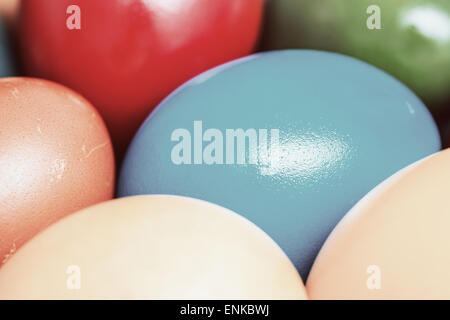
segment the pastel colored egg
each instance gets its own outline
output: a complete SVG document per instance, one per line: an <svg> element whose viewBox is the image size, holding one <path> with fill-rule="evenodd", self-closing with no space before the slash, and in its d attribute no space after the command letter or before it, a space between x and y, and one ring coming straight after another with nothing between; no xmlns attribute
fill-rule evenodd
<svg viewBox="0 0 450 320"><path fill-rule="evenodd" d="M114 188L114 159L111 142L103 121L93 106L81 96L73 91L58 84L43 80L27 78L2 78L0 82L0 103L1 107L0 128L0 266L12 256L20 246L45 227L68 214L95 203L107 200L112 197Z"/></svg>
<svg viewBox="0 0 450 320"><path fill-rule="evenodd" d="M139 130L127 153L121 172L118 188L119 196L160 193L189 196L213 202L242 214L269 234L286 252L305 280L315 256L329 233L341 218L356 202L376 185L399 169L440 149L440 139L435 123L423 103L405 86L387 74L363 62L346 56L318 51L291 50L254 55L216 68L193 79L171 94L149 117Z"/></svg>
<svg viewBox="0 0 450 320"><path fill-rule="evenodd" d="M403 82L421 97L434 112L446 107L443 102L450 98L449 90L450 76L450 1L446 0L324 0L311 1L307 0L270 0L266 9L267 17L263 39L264 50L300 48L327 50L350 55L372 64L386 71Z"/></svg>
<svg viewBox="0 0 450 320"><path fill-rule="evenodd" d="M71 87L85 96L98 108L110 130L118 158L122 156L138 127L153 108L167 95L178 86L195 75L217 65L246 55L252 52L257 43L262 20L263 0L94 0L61 0L55 1L23 0L20 23L23 62L26 74L56 81Z"/></svg>
<svg viewBox="0 0 450 320"><path fill-rule="evenodd" d="M125 198L111 201L85 209L53 225L23 247L0 271L0 299L307 299L302 281L291 262L277 245L261 230L244 218L219 206L198 200L172 196L157 195Z"/></svg>
<svg viewBox="0 0 450 320"><path fill-rule="evenodd" d="M450 220L448 198L448 191L450 187L450 149L447 149L410 166L394 175L374 189L353 208L338 225L326 242L312 268L307 284L308 294L315 299L450 299L450 236L449 232Z"/></svg>

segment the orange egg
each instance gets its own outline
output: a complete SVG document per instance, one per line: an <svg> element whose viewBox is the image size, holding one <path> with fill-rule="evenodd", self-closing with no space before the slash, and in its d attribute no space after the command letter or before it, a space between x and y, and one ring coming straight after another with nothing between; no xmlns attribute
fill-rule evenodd
<svg viewBox="0 0 450 320"><path fill-rule="evenodd" d="M307 286L309 296L314 299L450 299L450 206L448 195L450 188L450 148L415 163L399 172L374 189L365 197L346 215L327 240L315 262L308 279Z"/></svg>
<svg viewBox="0 0 450 320"><path fill-rule="evenodd" d="M10 258L20 246L42 229L64 216L85 207L111 198L113 194L115 169L111 142L103 121L93 106L81 96L68 88L52 82L28 78L0 78L0 104L1 108L0 127L0 265Z"/></svg>
<svg viewBox="0 0 450 320"><path fill-rule="evenodd" d="M116 199L85 209L54 224L25 245L0 271L0 299L306 299L306 293L300 277L289 259L268 235L240 215L213 204L195 199L174 196L154 195Z"/></svg>

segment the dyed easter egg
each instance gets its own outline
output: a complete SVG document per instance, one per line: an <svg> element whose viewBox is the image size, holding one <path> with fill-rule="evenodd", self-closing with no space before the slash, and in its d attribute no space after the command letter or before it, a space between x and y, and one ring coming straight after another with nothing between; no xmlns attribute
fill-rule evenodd
<svg viewBox="0 0 450 320"><path fill-rule="evenodd" d="M0 104L1 108L0 125L0 265L8 260L22 244L48 225L66 215L92 204L110 199L114 189L114 158L111 142L103 121L93 106L80 95L61 85L43 80L27 78L0 78Z"/></svg>
<svg viewBox="0 0 450 320"><path fill-rule="evenodd" d="M257 43L262 18L263 0L96 0L61 0L55 1L23 0L21 14L21 28L22 56L26 74L56 81L71 87L85 96L97 107L104 118L109 129L119 158L126 149L136 130L152 109L168 94L179 85L197 74L222 63L251 53Z"/></svg>
<svg viewBox="0 0 450 320"><path fill-rule="evenodd" d="M118 189L119 196L146 194L173 194L193 197L213 202L237 212L255 223L271 236L286 252L305 279L316 255L331 230L350 208L373 187L401 168L440 149L440 140L437 128L426 107L407 87L379 69L350 57L321 51L294 50L258 54L232 62L206 72L183 85L162 102L141 127L129 149L122 168Z"/></svg>
<svg viewBox="0 0 450 320"><path fill-rule="evenodd" d="M319 299L450 299L450 236L449 232L450 220L448 198L448 191L450 187L450 149L446 149L406 168L391 177L374 189L353 208L338 225L326 242L313 266L307 284L308 292L312 298Z"/></svg>
<svg viewBox="0 0 450 320"><path fill-rule="evenodd" d="M449 98L450 68L450 0L331 0L269 0L267 8L267 19L264 31L263 46L266 50L300 48L327 50L350 55L372 64L386 71L403 82L421 97L434 112L445 106L442 102Z"/></svg>
<svg viewBox="0 0 450 320"><path fill-rule="evenodd" d="M219 206L193 199L160 195L125 198L111 201L85 209L55 224L40 234L21 249L0 271L0 299L247 299L306 299L306 294L302 281L291 262L277 245L261 230L244 218Z"/></svg>

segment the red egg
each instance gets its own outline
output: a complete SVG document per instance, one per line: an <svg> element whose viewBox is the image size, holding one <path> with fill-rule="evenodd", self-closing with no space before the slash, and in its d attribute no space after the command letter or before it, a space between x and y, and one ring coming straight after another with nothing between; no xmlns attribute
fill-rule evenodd
<svg viewBox="0 0 450 320"><path fill-rule="evenodd" d="M58 81L80 92L98 108L109 128L116 148L119 153L123 152L135 131L151 110L170 92L189 78L216 65L251 53L257 43L261 23L264 0L61 0L55 1L23 0L21 12L21 36L23 61L27 74Z"/></svg>
<svg viewBox="0 0 450 320"><path fill-rule="evenodd" d="M111 141L104 122L93 106L80 95L63 86L49 81L29 78L0 78L0 104L1 108L0 127L0 266L10 258L20 246L42 229L64 216L87 206L112 198L114 186L114 158Z"/></svg>

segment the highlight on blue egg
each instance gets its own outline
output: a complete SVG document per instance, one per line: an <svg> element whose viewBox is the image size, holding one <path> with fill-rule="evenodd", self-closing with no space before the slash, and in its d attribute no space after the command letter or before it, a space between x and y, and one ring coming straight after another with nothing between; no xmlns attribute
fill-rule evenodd
<svg viewBox="0 0 450 320"><path fill-rule="evenodd" d="M273 238L288 255L305 280L314 259L331 230L352 206L376 185L403 167L439 150L441 146L437 127L425 105L404 85L383 71L356 59L333 53L309 50L287 50L258 54L228 63L201 74L183 85L162 102L141 127L129 148L121 170L118 191L119 196L146 194L172 194L192 197L209 201L238 212L259 226Z"/></svg>

